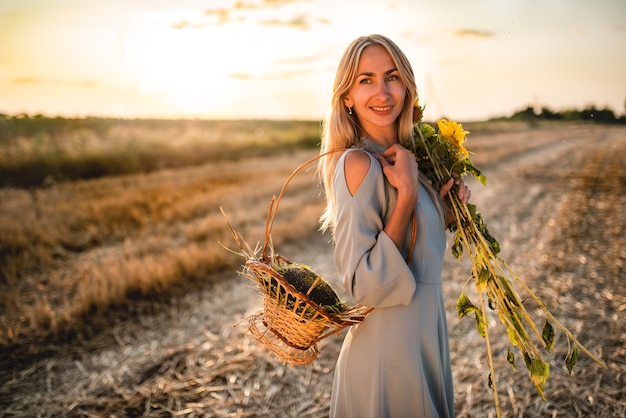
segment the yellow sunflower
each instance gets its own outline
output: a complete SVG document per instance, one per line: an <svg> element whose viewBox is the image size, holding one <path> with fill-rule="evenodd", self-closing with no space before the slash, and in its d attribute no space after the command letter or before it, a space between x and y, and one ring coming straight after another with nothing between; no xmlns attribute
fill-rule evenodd
<svg viewBox="0 0 626 418"><path fill-rule="evenodd" d="M466 141L466 135L470 132L463 130L462 124L452 121L445 119L441 119L437 122L440 134L451 142L459 151L459 152L465 156L465 158L469 158L469 151L465 149L463 145Z"/></svg>

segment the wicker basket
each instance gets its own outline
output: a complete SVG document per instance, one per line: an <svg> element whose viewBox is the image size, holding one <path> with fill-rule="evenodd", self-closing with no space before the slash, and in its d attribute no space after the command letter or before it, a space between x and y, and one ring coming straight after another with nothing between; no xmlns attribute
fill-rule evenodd
<svg viewBox="0 0 626 418"><path fill-rule="evenodd" d="M291 264L286 258L277 255L267 262L252 260L246 264L243 274L256 282L260 291L264 297L263 310L248 317L249 332L272 353L285 363L293 365L306 365L315 359L319 353L317 343L323 339L363 320L372 309L358 305L339 313L328 313L307 295L300 292L271 266L278 264Z"/></svg>
<svg viewBox="0 0 626 418"><path fill-rule="evenodd" d="M313 158L296 168L286 181L277 198L271 200L266 222L264 241L260 257L253 251L240 234L234 231L223 210L222 213L240 250L239 254L247 260L242 275L256 282L264 300L263 309L247 318L249 332L272 353L285 363L292 365L305 365L313 361L319 353L316 343L329 336L335 334L347 327L362 322L373 308L357 305L338 313L327 312L307 295L316 285L312 285L307 294L301 293L273 268L278 265L291 264L288 259L274 253L271 243L271 232L281 198L290 182L297 172L312 162L328 154L345 150L339 149Z"/></svg>

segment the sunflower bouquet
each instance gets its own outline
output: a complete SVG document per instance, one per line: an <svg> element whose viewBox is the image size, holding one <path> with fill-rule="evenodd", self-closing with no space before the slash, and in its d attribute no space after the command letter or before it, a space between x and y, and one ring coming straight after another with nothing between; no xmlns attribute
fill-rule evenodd
<svg viewBox="0 0 626 418"><path fill-rule="evenodd" d="M554 324L567 336L568 352L564 362L570 374L577 361L579 349L595 361L606 367L603 362L588 351L572 334L569 330L552 315L546 306L535 294L514 272L499 255L501 245L490 233L482 216L474 204L461 203L454 188L444 197L452 219L448 228L454 235L451 253L460 260L466 254L472 261L471 273L457 302L458 317L473 316L476 322L477 330L486 342L490 374L489 386L493 388L497 416L501 415L495 380L495 374L488 330L487 308L495 312L505 327L511 346L507 351L507 360L515 371L516 359L511 347L516 347L529 372L529 376L541 397L546 400L543 387L547 380L550 372L549 364L542 358L540 347L548 351L553 348L555 339ZM464 130L462 124L444 119L437 121L438 131L430 125L422 122L423 108L416 102L414 112L414 151L420 169L437 191L450 177L461 178L470 174L485 186L488 179L471 163L470 152L465 148L466 136L469 132ZM523 301L513 287L513 283L519 285L545 314L541 329L525 308ZM478 294L478 303L472 302L465 292L465 288L471 281L475 284Z"/></svg>

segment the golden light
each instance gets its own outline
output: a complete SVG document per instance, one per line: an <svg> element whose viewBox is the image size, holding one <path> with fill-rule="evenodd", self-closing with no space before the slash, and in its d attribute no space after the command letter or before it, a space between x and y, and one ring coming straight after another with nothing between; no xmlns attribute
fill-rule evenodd
<svg viewBox="0 0 626 418"><path fill-rule="evenodd" d="M250 39L254 39L254 27L242 24L195 26L170 14L156 14L145 17L125 43L125 58L137 88L143 93L157 95L178 109L182 113L216 113L226 104L243 95L246 78L262 72L270 66L271 59L266 50L250 47Z"/></svg>

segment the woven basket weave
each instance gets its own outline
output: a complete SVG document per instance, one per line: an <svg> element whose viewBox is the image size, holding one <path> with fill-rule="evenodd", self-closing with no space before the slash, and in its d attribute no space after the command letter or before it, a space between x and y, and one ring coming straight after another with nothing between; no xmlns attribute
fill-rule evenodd
<svg viewBox="0 0 626 418"><path fill-rule="evenodd" d="M293 365L306 365L315 359L318 354L317 343L323 339L338 332L347 327L361 322L372 309L358 305L339 313L328 313L307 295L300 292L271 266L277 264L291 264L286 258L277 255L267 262L252 260L245 264L244 275L256 282L260 291L264 297L263 310L248 317L249 332L272 353L285 363Z"/></svg>
<svg viewBox="0 0 626 418"><path fill-rule="evenodd" d="M313 158L296 168L286 181L277 198L271 198L265 229L264 244L259 258L239 233L234 231L223 210L223 214L242 256L247 260L242 274L257 283L257 287L264 298L263 310L247 317L249 332L268 350L285 363L292 365L305 365L313 361L319 353L317 343L323 339L340 331L347 327L362 322L373 308L358 305L351 307L340 313L329 313L307 296L315 286L314 283L306 294L300 292L275 270L275 266L291 264L288 259L274 253L271 243L271 232L281 198L290 182L297 172L312 162L330 153L343 151L346 149L339 149Z"/></svg>

